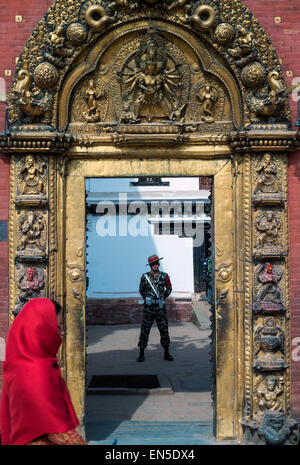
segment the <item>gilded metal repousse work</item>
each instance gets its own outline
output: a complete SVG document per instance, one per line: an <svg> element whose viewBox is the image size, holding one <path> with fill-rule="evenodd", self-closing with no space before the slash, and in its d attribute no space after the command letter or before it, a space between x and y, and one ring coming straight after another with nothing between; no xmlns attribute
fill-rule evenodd
<svg viewBox="0 0 300 465"><path fill-rule="evenodd" d="M10 299L11 320L29 298L40 296L55 298L65 306L66 335L60 356L63 369L79 419L84 421L85 376L85 178L117 176L213 176L214 298L212 308L215 428L217 439L231 438L268 443L297 442L297 423L290 419L291 405L289 318L288 226L287 207L287 153L296 148L299 138L291 129L288 94L279 60L269 39L251 12L238 0L69 0L57 0L44 16L28 40L18 62L9 99L9 132L0 139L0 148L11 154L10 220L9 225Z"/></svg>

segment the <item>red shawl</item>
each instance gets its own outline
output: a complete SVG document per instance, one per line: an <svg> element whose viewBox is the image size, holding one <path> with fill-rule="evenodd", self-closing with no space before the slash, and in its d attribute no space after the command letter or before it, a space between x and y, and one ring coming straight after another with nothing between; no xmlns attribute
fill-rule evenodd
<svg viewBox="0 0 300 465"><path fill-rule="evenodd" d="M23 445L42 435L52 433L63 433L77 427L79 423L75 413L67 387L62 377L57 362L57 353L62 341L58 329L55 307L52 301L46 298L35 298L28 302L17 316L9 330L6 347L6 360L3 364L3 386L2 390L0 419L1 423L1 439L3 445Z"/></svg>

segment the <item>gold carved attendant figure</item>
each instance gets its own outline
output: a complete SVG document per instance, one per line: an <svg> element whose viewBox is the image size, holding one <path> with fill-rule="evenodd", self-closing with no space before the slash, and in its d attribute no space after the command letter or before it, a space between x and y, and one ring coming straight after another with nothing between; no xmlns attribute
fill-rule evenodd
<svg viewBox="0 0 300 465"><path fill-rule="evenodd" d="M94 81L91 79L88 84L88 87L84 93L85 100L87 104L88 110L87 108L87 112L83 112L84 119L88 122L94 122L99 120L100 118L100 113L99 109L97 105L98 100L102 97L102 93L97 90Z"/></svg>
<svg viewBox="0 0 300 465"><path fill-rule="evenodd" d="M47 165L44 161L40 166L36 161L33 155L26 156L25 166L21 171L21 175L24 175L24 180L21 187L21 194L38 194L42 193L44 189L44 185L42 181L41 176L44 172L44 167Z"/></svg>
<svg viewBox="0 0 300 465"><path fill-rule="evenodd" d="M275 164L272 160L271 154L267 152L263 157L257 169L256 170L259 174L255 191L255 193L263 192L264 193L276 193L279 191L279 187L277 179L277 168Z"/></svg>
<svg viewBox="0 0 300 465"><path fill-rule="evenodd" d="M213 115L215 107L215 104L218 98L218 96L216 92L212 87L211 85L206 85L204 90L201 91L198 97L202 105L202 111L203 113L202 120L206 122L210 122L211 123L215 121Z"/></svg>

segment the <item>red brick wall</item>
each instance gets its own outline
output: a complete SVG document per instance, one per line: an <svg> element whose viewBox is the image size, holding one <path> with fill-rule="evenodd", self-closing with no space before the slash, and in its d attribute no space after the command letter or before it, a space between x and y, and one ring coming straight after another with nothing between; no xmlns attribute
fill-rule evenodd
<svg viewBox="0 0 300 465"><path fill-rule="evenodd" d="M287 84L289 85L294 77L300 76L300 9L299 0L244 0L244 2L256 16L270 37L282 62ZM293 354L292 361L292 389L293 415L300 417L300 360L298 361L297 339L300 335L300 259L300 216L298 209L300 194L300 152L290 156L289 171L289 204L290 226L291 312L291 330ZM1 24L0 31L0 78L4 79L8 90L11 82L10 76L5 76L5 70L10 70L13 76L15 65L15 58L19 56L24 44L41 17L53 2L53 0L11 0L1 2L0 9ZM7 243L1 242L0 247L0 337L6 332L7 324L7 304L8 300L7 279L8 266ZM9 176L7 158L0 154L0 219L7 219L8 213L8 180ZM0 130L2 133L3 123L4 105L0 103ZM296 104L291 99L291 105L294 122L296 117ZM15 21L15 15L23 16L21 23Z"/></svg>
<svg viewBox="0 0 300 465"><path fill-rule="evenodd" d="M107 324L111 325L118 324L139 324L142 320L143 306L137 302L141 299L135 298L130 299L88 299L86 309L86 323L89 325L103 325ZM169 298L166 302L166 308L169 322L186 322L191 320L192 314L192 303L175 301L175 299Z"/></svg>

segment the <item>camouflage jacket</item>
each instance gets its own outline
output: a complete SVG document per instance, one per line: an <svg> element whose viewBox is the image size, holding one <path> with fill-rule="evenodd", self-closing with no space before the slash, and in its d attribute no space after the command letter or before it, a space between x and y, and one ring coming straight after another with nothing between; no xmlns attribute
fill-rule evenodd
<svg viewBox="0 0 300 465"><path fill-rule="evenodd" d="M166 299L170 295L172 291L172 287L170 279L168 273L160 272L156 280L151 272L148 272L141 276L139 291L143 298L150 297L154 299L158 299L156 295L149 283L145 277L145 274L147 274L158 293L161 298Z"/></svg>

